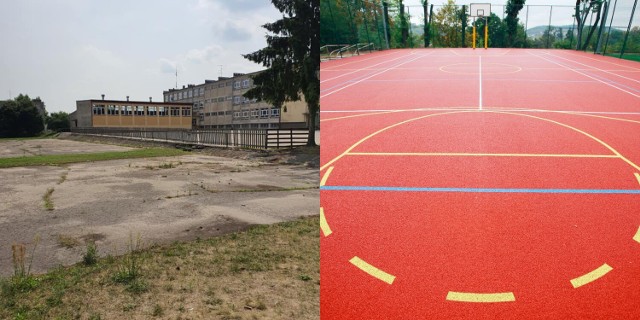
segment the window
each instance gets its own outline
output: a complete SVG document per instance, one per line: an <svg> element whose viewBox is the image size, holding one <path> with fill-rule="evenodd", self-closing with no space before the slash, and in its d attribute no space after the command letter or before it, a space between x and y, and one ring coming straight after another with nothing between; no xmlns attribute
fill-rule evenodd
<svg viewBox="0 0 640 320"><path fill-rule="evenodd" d="M199 89L199 94L200 96L204 95L204 88L202 87L200 88Z"/></svg>
<svg viewBox="0 0 640 320"><path fill-rule="evenodd" d="M193 98L193 90L189 90L188 92L189 98Z"/></svg>
<svg viewBox="0 0 640 320"><path fill-rule="evenodd" d="M178 107L169 107L170 109L170 115L173 116L180 116L180 108Z"/></svg>
<svg viewBox="0 0 640 320"><path fill-rule="evenodd" d="M156 114L157 110L156 107L153 107L149 106L148 109L148 115L151 116L156 116L157 112Z"/></svg>
<svg viewBox="0 0 640 320"><path fill-rule="evenodd" d="M260 110L252 110L251 113L251 117L253 118L257 118L259 116L259 112L258 111Z"/></svg>
<svg viewBox="0 0 640 320"><path fill-rule="evenodd" d="M165 107L158 107L158 115L161 116L167 116L168 114L167 108Z"/></svg>
<svg viewBox="0 0 640 320"><path fill-rule="evenodd" d="M261 109L260 112L260 117L263 118L267 118L269 115L269 110L267 109Z"/></svg>
<svg viewBox="0 0 640 320"><path fill-rule="evenodd" d="M278 117L280 115L280 111L279 108L272 108L271 111L271 116L274 117Z"/></svg>
<svg viewBox="0 0 640 320"><path fill-rule="evenodd" d="M240 116L240 112L234 112L233 114L233 118L239 118Z"/></svg>
<svg viewBox="0 0 640 320"><path fill-rule="evenodd" d="M248 118L249 116L249 111L243 111L242 113L242 117L244 118Z"/></svg>
<svg viewBox="0 0 640 320"><path fill-rule="evenodd" d="M122 107L123 115L132 115L133 113L133 107L131 106L124 106Z"/></svg>
<svg viewBox="0 0 640 320"><path fill-rule="evenodd" d="M105 106L103 105L94 105L93 108L93 114L96 115L104 115L105 113Z"/></svg>
<svg viewBox="0 0 640 320"><path fill-rule="evenodd" d="M233 82L229 81L225 83L225 86L230 86L233 84L231 83Z"/></svg>
<svg viewBox="0 0 640 320"><path fill-rule="evenodd" d="M135 109L135 115L138 116L144 116L145 114L145 107L143 106L136 106Z"/></svg>
<svg viewBox="0 0 640 320"><path fill-rule="evenodd" d="M176 101L177 99L177 95L175 92L172 96L172 101Z"/></svg>
<svg viewBox="0 0 640 320"><path fill-rule="evenodd" d="M225 83L220 83L219 85L218 83L218 88L223 88L225 85Z"/></svg>
<svg viewBox="0 0 640 320"><path fill-rule="evenodd" d="M165 95L164 98L164 102L168 102L169 98L168 95Z"/></svg>
<svg viewBox="0 0 640 320"><path fill-rule="evenodd" d="M240 104L241 100L242 97L240 96L234 96L233 98L234 104Z"/></svg>
<svg viewBox="0 0 640 320"><path fill-rule="evenodd" d="M178 95L178 100L182 100L182 92L179 92Z"/></svg>
<svg viewBox="0 0 640 320"><path fill-rule="evenodd" d="M223 113L226 115L232 115L232 111L227 111Z"/></svg>
<svg viewBox="0 0 640 320"><path fill-rule="evenodd" d="M190 116L191 114L191 109L187 107L183 107L185 108L182 108L182 115L185 116Z"/></svg>
<svg viewBox="0 0 640 320"><path fill-rule="evenodd" d="M250 80L248 79L246 79L242 81L242 88L248 88L250 84Z"/></svg>

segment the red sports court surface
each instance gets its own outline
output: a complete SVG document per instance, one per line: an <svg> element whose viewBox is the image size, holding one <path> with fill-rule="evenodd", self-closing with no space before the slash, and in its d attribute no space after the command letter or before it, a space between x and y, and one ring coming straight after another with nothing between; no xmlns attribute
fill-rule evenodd
<svg viewBox="0 0 640 320"><path fill-rule="evenodd" d="M390 50L321 64L322 143L321 156L321 319L530 318L581 318L640 319L640 63L570 51L549 50L467 49L423 49L419 50Z"/></svg>

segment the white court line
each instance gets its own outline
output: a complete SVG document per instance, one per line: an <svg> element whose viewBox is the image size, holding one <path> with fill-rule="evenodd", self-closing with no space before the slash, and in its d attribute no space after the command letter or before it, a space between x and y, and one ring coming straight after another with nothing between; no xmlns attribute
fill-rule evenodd
<svg viewBox="0 0 640 320"><path fill-rule="evenodd" d="M396 112L408 112L431 111L453 111L451 110L471 111L478 110L477 108L469 107L450 107L448 108L427 108L405 109L368 109L346 110L321 110L320 113L364 113L387 112L395 111ZM530 109L508 108L487 108L493 110L511 112L529 112L552 113L575 114L611 115L640 115L640 112L621 112L599 111L585 111L563 110Z"/></svg>
<svg viewBox="0 0 640 320"><path fill-rule="evenodd" d="M636 68L631 66L626 65L612 62L605 59L598 59L586 56L581 55L574 53L571 51L569 51L570 54L576 56L582 57L593 60L597 61L611 64L624 67L634 69L632 70L620 70L623 71L628 71L635 72L640 71L640 68ZM637 71L632 71L635 70Z"/></svg>
<svg viewBox="0 0 640 320"><path fill-rule="evenodd" d="M482 110L483 106L482 105L482 56L479 56L479 110Z"/></svg>
<svg viewBox="0 0 640 320"><path fill-rule="evenodd" d="M368 58L364 59L360 59L355 61L348 62L337 66L334 66L326 67L324 70L332 71L332 69L341 67L346 65L364 61L366 61L380 57L382 57L390 55L397 53L397 50L396 52L392 52L385 54L383 54ZM401 56L405 56L404 54Z"/></svg>
<svg viewBox="0 0 640 320"><path fill-rule="evenodd" d="M431 54L424 54L426 55L421 55L417 57L404 62L386 69L377 73L375 73L367 77L354 82L341 88L339 88L324 95L321 95L320 98L323 98L345 89L359 83L378 75L393 69L398 66L406 64L422 58Z"/></svg>
<svg viewBox="0 0 640 320"><path fill-rule="evenodd" d="M328 79L320 81L320 83L322 83L340 78L344 76L352 74L358 72L366 70L370 67L371 67L401 59L406 57L404 54L403 56L396 58L384 61L370 66L366 68L356 69L355 70L338 76Z"/></svg>
<svg viewBox="0 0 640 320"><path fill-rule="evenodd" d="M596 70L600 71L629 80L639 83L640 83L640 80L638 80L630 78L602 69L592 66L575 61L570 59L564 58L560 56L549 54L551 56L566 60L571 62L585 66L589 68L587 70L591 71L595 69Z"/></svg>
<svg viewBox="0 0 640 320"><path fill-rule="evenodd" d="M539 55L533 54L529 52L530 55L540 58L555 64L563 67L567 69L580 74L587 77L597 81L614 88L634 96L635 97L640 98L640 95L635 94L612 84L608 83L584 73L563 65L552 60L546 58ZM549 55L551 54L546 54Z"/></svg>

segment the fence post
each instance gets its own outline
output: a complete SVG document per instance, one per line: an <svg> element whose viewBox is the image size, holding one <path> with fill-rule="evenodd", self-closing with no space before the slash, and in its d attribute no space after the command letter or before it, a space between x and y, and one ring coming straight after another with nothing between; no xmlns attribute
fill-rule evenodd
<svg viewBox="0 0 640 320"><path fill-rule="evenodd" d="M289 131L290 137L290 148L293 148L293 129L290 129L290 133Z"/></svg>
<svg viewBox="0 0 640 320"><path fill-rule="evenodd" d="M383 8L383 24L385 33L385 37L386 45L387 49L390 49L390 31L388 9L388 3L385 1L382 2Z"/></svg>
<svg viewBox="0 0 640 320"><path fill-rule="evenodd" d="M635 0L634 3L631 13L628 28L625 37L620 55L620 58L622 58L624 54L626 47L627 42L630 30L632 25L633 19L635 12L636 7L638 0Z"/></svg>
<svg viewBox="0 0 640 320"><path fill-rule="evenodd" d="M614 18L617 5L617 0L615 0L609 26L607 34L607 38L606 38L604 47L603 51L603 55L606 55L607 45L608 47L609 35L610 37L612 23Z"/></svg>

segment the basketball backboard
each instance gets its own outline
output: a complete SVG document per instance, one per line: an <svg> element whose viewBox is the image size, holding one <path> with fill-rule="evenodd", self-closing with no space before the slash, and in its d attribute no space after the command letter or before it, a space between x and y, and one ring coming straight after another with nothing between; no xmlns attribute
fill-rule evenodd
<svg viewBox="0 0 640 320"><path fill-rule="evenodd" d="M486 17L490 16L491 12L491 4L489 3L471 3L470 6L470 14L469 12L470 17Z"/></svg>

